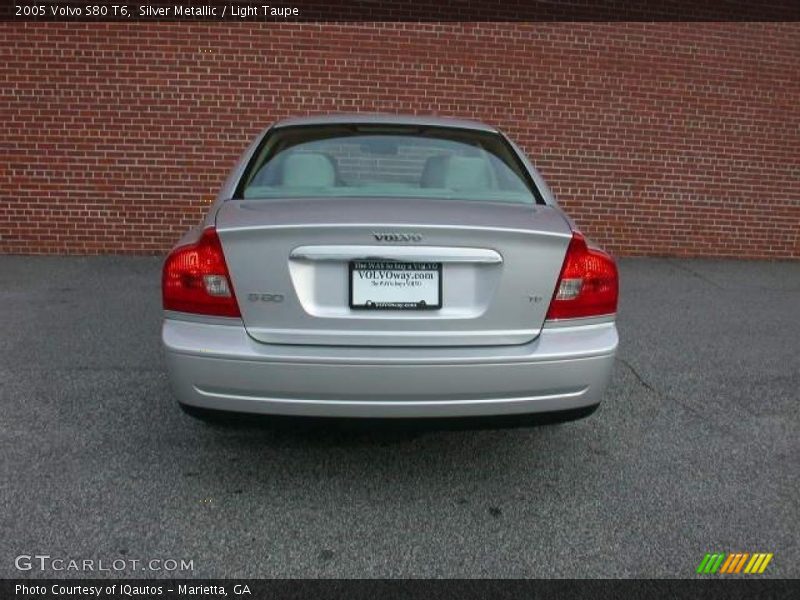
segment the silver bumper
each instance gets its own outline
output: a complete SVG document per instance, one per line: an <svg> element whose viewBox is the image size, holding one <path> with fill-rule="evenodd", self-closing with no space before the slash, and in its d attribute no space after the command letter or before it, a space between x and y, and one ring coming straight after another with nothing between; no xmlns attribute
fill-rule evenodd
<svg viewBox="0 0 800 600"><path fill-rule="evenodd" d="M488 416L552 412L598 405L610 377L619 337L613 322L567 327L545 328L534 342L516 346L453 348L390 348L274 345L259 343L250 338L239 320L231 320L227 323L208 323L168 318L163 323L162 338L173 389L180 403L203 408L239 412L316 417L406 418Z"/></svg>

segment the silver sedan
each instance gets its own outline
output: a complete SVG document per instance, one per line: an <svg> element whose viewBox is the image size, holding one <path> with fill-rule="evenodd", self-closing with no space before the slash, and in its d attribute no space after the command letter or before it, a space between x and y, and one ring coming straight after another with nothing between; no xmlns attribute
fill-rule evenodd
<svg viewBox="0 0 800 600"><path fill-rule="evenodd" d="M224 412L323 417L402 419L501 417L510 424L576 419L594 412L608 383L618 342L615 320L619 280L614 259L588 241L558 206L550 190L523 152L500 131L478 122L438 118L371 115L336 115L280 121L259 135L241 157L200 226L185 235L166 258L162 278L164 316L162 336L170 378L179 404L192 415L208 418Z"/></svg>

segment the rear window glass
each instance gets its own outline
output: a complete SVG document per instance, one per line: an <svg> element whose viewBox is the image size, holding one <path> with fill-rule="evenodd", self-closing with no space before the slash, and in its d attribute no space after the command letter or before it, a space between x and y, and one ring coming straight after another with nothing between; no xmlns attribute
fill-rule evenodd
<svg viewBox="0 0 800 600"><path fill-rule="evenodd" d="M491 201L534 204L536 200L528 177L514 151L502 137L492 133L448 128L377 126L306 126L278 129L270 133L243 177L240 194L246 199L264 199L300 197L371 197L380 198L415 197Z"/></svg>

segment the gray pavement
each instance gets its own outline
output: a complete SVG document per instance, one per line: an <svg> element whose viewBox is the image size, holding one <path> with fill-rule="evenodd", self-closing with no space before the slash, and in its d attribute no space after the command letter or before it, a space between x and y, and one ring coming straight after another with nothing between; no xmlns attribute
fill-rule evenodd
<svg viewBox="0 0 800 600"><path fill-rule="evenodd" d="M774 552L767 576L800 577L800 263L656 259L622 259L621 346L612 384L599 411L582 422L532 429L381 434L344 432L314 433L247 427L210 427L181 414L170 393L160 350L159 258L76 257L0 257L0 577L16 577L15 556L40 553L67 559L192 560L194 571L170 574L200 577L687 577L708 551ZM76 576L76 572L32 571L27 576ZM126 570L121 575L159 577L166 572Z"/></svg>

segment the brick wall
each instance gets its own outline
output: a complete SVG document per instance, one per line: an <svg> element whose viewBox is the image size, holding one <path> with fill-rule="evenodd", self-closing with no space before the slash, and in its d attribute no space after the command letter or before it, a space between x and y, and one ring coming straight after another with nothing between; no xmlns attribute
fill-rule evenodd
<svg viewBox="0 0 800 600"><path fill-rule="evenodd" d="M0 180L0 253L158 253L167 250L185 229L197 222L238 154L261 128L278 117L333 111L375 111L429 113L477 118L501 127L522 144L583 230L616 253L800 258L800 23L548 23L540 24L448 23L435 24L389 23L263 25L258 23L4 23L0 23L0 106L2 117Z"/></svg>

